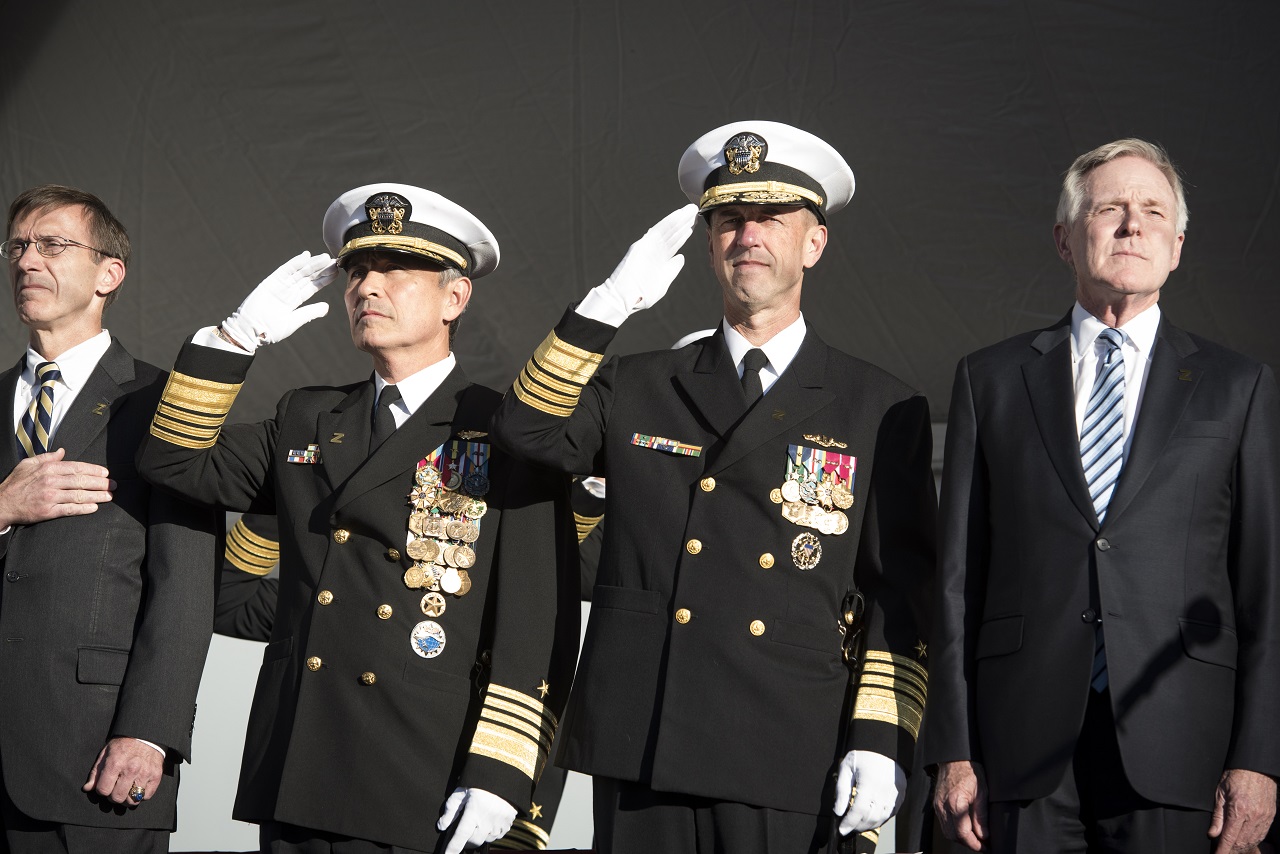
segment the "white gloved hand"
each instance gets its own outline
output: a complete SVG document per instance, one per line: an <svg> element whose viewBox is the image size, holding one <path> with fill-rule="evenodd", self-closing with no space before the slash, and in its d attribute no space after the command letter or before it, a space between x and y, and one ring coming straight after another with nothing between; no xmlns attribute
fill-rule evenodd
<svg viewBox="0 0 1280 854"><path fill-rule="evenodd" d="M651 307L662 298L684 264L684 256L676 253L691 235L698 211L697 205L689 204L669 214L632 245L608 279L588 293L575 310L578 314L617 327L633 313Z"/></svg>
<svg viewBox="0 0 1280 854"><path fill-rule="evenodd" d="M517 815L517 810L504 799L482 789L458 787L445 801L443 814L437 823L437 829L444 832L461 812L456 827L443 854L459 854L464 848L475 848L498 839L507 833Z"/></svg>
<svg viewBox="0 0 1280 854"><path fill-rule="evenodd" d="M221 326L222 330L246 351L252 352L261 345L275 343L286 338L304 324L328 313L328 303L303 304L337 277L338 269L335 262L326 253L313 257L305 251L288 261L260 283L245 299L240 306Z"/></svg>
<svg viewBox="0 0 1280 854"><path fill-rule="evenodd" d="M839 766L835 795L834 814L843 817L838 828L841 835L864 831L880 827L896 813L902 804L906 791L906 776L901 766L892 759L876 752L861 750L852 750L847 753ZM851 804L849 799L856 790Z"/></svg>

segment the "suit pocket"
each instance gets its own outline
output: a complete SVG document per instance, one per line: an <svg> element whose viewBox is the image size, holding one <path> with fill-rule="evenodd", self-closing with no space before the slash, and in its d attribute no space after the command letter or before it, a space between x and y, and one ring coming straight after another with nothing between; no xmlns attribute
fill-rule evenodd
<svg viewBox="0 0 1280 854"><path fill-rule="evenodd" d="M1231 434L1230 424L1222 421L1187 421L1178 425L1172 434L1172 438L1230 438Z"/></svg>
<svg viewBox="0 0 1280 854"><path fill-rule="evenodd" d="M100 648L82 648L78 649L77 664L77 683L121 686L128 665L129 652L125 650Z"/></svg>
<svg viewBox="0 0 1280 854"><path fill-rule="evenodd" d="M975 658L979 659L1009 654L1018 650L1022 647L1024 619L1021 614L989 620L980 627L976 649Z"/></svg>
<svg viewBox="0 0 1280 854"><path fill-rule="evenodd" d="M472 683L467 679L433 669L422 660L415 656L415 660L406 664L403 673L404 681L430 689L465 697L470 697Z"/></svg>
<svg viewBox="0 0 1280 854"><path fill-rule="evenodd" d="M834 626L828 629L803 624L780 621L775 622L769 638L774 642L803 648L831 655L838 655L841 647L841 636Z"/></svg>
<svg viewBox="0 0 1280 854"><path fill-rule="evenodd" d="M1220 624L1180 619L1180 631L1185 652L1191 658L1229 668L1233 670L1237 668L1238 646L1238 638L1234 631Z"/></svg>
<svg viewBox="0 0 1280 854"><path fill-rule="evenodd" d="M610 608L647 614L658 614L661 596L657 591L597 585L593 590L592 608Z"/></svg>
<svg viewBox="0 0 1280 854"><path fill-rule="evenodd" d="M263 664L287 658L290 655L292 647L292 638L288 637L272 642L267 645L264 651Z"/></svg>

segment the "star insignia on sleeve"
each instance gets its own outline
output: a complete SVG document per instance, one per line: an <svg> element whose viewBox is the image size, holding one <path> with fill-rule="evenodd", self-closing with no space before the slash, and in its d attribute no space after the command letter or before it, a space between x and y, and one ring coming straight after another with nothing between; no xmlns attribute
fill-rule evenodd
<svg viewBox="0 0 1280 854"><path fill-rule="evenodd" d="M541 698L545 699L549 693L550 689L548 682L543 679L537 689L539 691Z"/></svg>
<svg viewBox="0 0 1280 854"><path fill-rule="evenodd" d="M529 812L532 819L536 820L542 818L542 807L536 803L532 803Z"/></svg>
<svg viewBox="0 0 1280 854"><path fill-rule="evenodd" d="M927 655L927 645L920 639L915 646L915 651L919 659L923 660Z"/></svg>

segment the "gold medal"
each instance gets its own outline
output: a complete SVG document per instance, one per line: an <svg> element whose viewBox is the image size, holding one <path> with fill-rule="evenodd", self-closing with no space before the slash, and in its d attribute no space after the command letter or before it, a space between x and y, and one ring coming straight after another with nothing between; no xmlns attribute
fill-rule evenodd
<svg viewBox="0 0 1280 854"><path fill-rule="evenodd" d="M847 487L838 484L832 488L832 502L836 508L843 510L851 507L854 502L854 498L852 493Z"/></svg>
<svg viewBox="0 0 1280 854"><path fill-rule="evenodd" d="M410 515L408 523L409 530L413 533L419 535L423 534L423 527L426 520L430 518L428 514L420 511L416 511Z"/></svg>
<svg viewBox="0 0 1280 854"><path fill-rule="evenodd" d="M439 553L440 549L439 544L433 539L419 538L408 544L406 550L410 557L416 561L433 562Z"/></svg>
<svg viewBox="0 0 1280 854"><path fill-rule="evenodd" d="M795 502L799 501L801 496L800 485L796 480L786 480L780 490L781 497L788 502Z"/></svg>
<svg viewBox="0 0 1280 854"><path fill-rule="evenodd" d="M469 503L465 511L465 515L470 519L477 520L484 516L488 509L486 500L479 498L472 498Z"/></svg>
<svg viewBox="0 0 1280 854"><path fill-rule="evenodd" d="M818 503L824 507L830 509L833 505L832 485L827 481L822 481L815 485L815 497Z"/></svg>
<svg viewBox="0 0 1280 854"><path fill-rule="evenodd" d="M442 476L442 482L447 490L455 493L463 484L463 476L454 469L446 476Z"/></svg>
<svg viewBox="0 0 1280 854"><path fill-rule="evenodd" d="M836 535L840 535L846 532L849 527L849 520L846 514L839 510L835 510L832 514L835 518L836 524L832 533Z"/></svg>
<svg viewBox="0 0 1280 854"><path fill-rule="evenodd" d="M783 501L780 488L774 488L769 494L769 498L772 503L781 504Z"/></svg>
<svg viewBox="0 0 1280 854"><path fill-rule="evenodd" d="M472 584L469 574L466 569L459 569L458 572L461 583L461 587L456 595L460 597L464 596L471 590Z"/></svg>
<svg viewBox="0 0 1280 854"><path fill-rule="evenodd" d="M425 536L437 539L443 539L446 534L447 520L437 516L426 518L422 526L423 529L421 533Z"/></svg>
<svg viewBox="0 0 1280 854"><path fill-rule="evenodd" d="M478 538L480 533L480 529L477 523L469 521L465 523L463 531L459 538L465 543L474 543Z"/></svg>
<svg viewBox="0 0 1280 854"><path fill-rule="evenodd" d="M793 501L790 501L783 504L781 510L783 517L789 521L796 524L806 524L805 520L807 517L807 506L802 503Z"/></svg>
<svg viewBox="0 0 1280 854"><path fill-rule="evenodd" d="M446 530L447 537L452 540L459 540L463 539L463 535L466 531L466 524L464 521L455 519L447 523Z"/></svg>
<svg viewBox="0 0 1280 854"><path fill-rule="evenodd" d="M440 616L445 612L447 605L445 598L439 592L429 592L422 597L420 604L421 611L427 616L432 617L436 617Z"/></svg>
<svg viewBox="0 0 1280 854"><path fill-rule="evenodd" d="M817 566L822 556L822 548L821 543L815 535L806 532L800 534L793 540L791 552L795 565L802 570L810 570Z"/></svg>
<svg viewBox="0 0 1280 854"><path fill-rule="evenodd" d="M814 520L816 529L826 535L830 535L834 533L837 523L834 514L815 508L816 511Z"/></svg>
<svg viewBox="0 0 1280 854"><path fill-rule="evenodd" d="M457 566L456 559L456 554L458 546L451 544L444 546L442 554L444 564L448 567L453 568Z"/></svg>
<svg viewBox="0 0 1280 854"><path fill-rule="evenodd" d="M455 562L454 566L463 569L468 569L474 566L476 558L475 552L468 545L458 545L454 553Z"/></svg>
<svg viewBox="0 0 1280 854"><path fill-rule="evenodd" d="M432 487L440 482L440 473L432 466L425 466L416 470L415 477L415 481L419 486L426 487Z"/></svg>
<svg viewBox="0 0 1280 854"><path fill-rule="evenodd" d="M424 585L426 575L423 569L416 565L406 570L404 574L404 582L407 587L411 589L421 589Z"/></svg>

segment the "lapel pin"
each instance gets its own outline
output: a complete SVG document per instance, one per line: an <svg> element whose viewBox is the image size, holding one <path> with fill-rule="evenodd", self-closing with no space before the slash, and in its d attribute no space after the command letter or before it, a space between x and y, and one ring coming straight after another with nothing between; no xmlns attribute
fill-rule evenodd
<svg viewBox="0 0 1280 854"><path fill-rule="evenodd" d="M782 421L785 417L786 414L784 410L780 409L775 409L772 413L772 418L777 421Z"/></svg>
<svg viewBox="0 0 1280 854"><path fill-rule="evenodd" d="M335 432L329 441L329 442L335 444L341 444L345 433L341 432Z"/></svg>
<svg viewBox="0 0 1280 854"><path fill-rule="evenodd" d="M105 402L101 402L94 405L93 415L102 415L106 414L109 406L109 404Z"/></svg>
<svg viewBox="0 0 1280 854"><path fill-rule="evenodd" d="M1178 380L1183 381L1192 381L1192 372L1187 369L1179 369L1178 374Z"/></svg>

